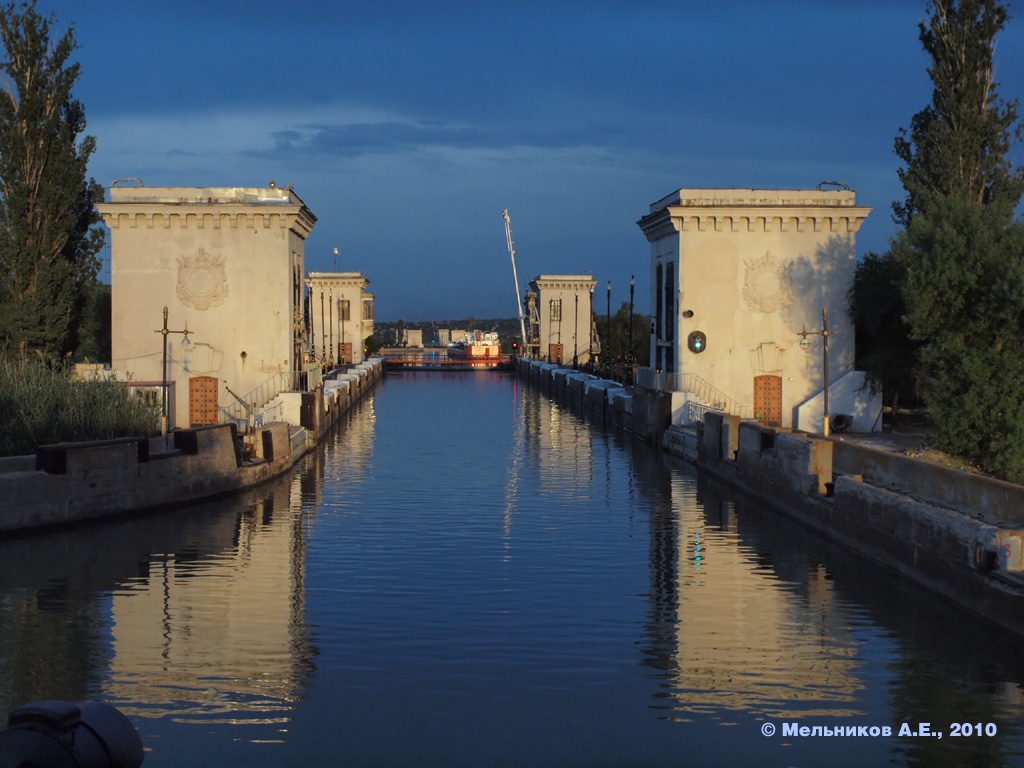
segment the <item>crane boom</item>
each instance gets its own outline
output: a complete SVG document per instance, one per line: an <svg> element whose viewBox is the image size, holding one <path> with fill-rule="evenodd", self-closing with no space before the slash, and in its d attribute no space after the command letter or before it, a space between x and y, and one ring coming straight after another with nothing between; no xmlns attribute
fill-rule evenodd
<svg viewBox="0 0 1024 768"><path fill-rule="evenodd" d="M503 212L508 248L511 260L515 285L517 299L518 315L521 332L521 349L523 354L527 354L527 338L523 308L523 304L518 279L515 257L515 251L512 238L510 216L507 208Z"/></svg>

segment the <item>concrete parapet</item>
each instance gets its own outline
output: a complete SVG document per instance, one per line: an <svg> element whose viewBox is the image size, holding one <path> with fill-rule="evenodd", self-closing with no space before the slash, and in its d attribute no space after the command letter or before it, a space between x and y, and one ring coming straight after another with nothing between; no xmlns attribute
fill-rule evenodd
<svg viewBox="0 0 1024 768"><path fill-rule="evenodd" d="M33 453L28 455L5 457L0 457L0 474L11 472L19 472L34 471L36 466L36 457Z"/></svg>
<svg viewBox="0 0 1024 768"><path fill-rule="evenodd" d="M709 411L705 413L700 433L701 437L698 452L699 458L717 460L737 460L739 451L739 434L742 421L741 417L716 411Z"/></svg>
<svg viewBox="0 0 1024 768"><path fill-rule="evenodd" d="M698 435L697 464L707 472L857 552L949 598L967 610L984 617L1020 635L1024 635L1024 614L1019 609L1024 596L1024 524L1000 522L993 514L953 509L948 504L899 490L893 470L898 464L884 464L884 474L869 459L864 465L870 475L856 474L855 452L843 451L843 473L835 478L833 498L822 494L824 480L832 475L832 464L844 443L774 430L753 422L739 422L736 460L727 457L727 433L731 424L723 414L709 413ZM672 452L687 455L684 437L667 444ZM944 478L946 469L918 461L920 474L933 470ZM891 480L891 487L882 487L868 477ZM921 490L930 487L923 479L910 483ZM999 492L1008 493L1007 484L999 483ZM979 491L975 499L992 498Z"/></svg>
<svg viewBox="0 0 1024 768"><path fill-rule="evenodd" d="M609 423L608 412L610 405L609 393L621 390L621 384L593 377L584 382L583 403L584 416L602 425Z"/></svg>
<svg viewBox="0 0 1024 768"><path fill-rule="evenodd" d="M992 521L1024 524L1024 487L976 474L920 460L898 453L882 450L850 441L836 440L834 444L834 460L836 472L860 474L867 483L982 516Z"/></svg>
<svg viewBox="0 0 1024 768"><path fill-rule="evenodd" d="M84 477L97 472L106 472L110 465L138 464L149 460L149 441L145 438L123 438L121 439L75 443L66 443L42 446L37 451L35 458L35 468L50 474L69 474L76 477Z"/></svg>
<svg viewBox="0 0 1024 768"><path fill-rule="evenodd" d="M539 366L539 374L540 388L541 392L555 399L555 376L560 372L565 372L559 366L549 363L544 363Z"/></svg>
<svg viewBox="0 0 1024 768"><path fill-rule="evenodd" d="M681 457L695 463L698 459L698 447L700 442L697 429L693 426L672 425L665 432L662 439L662 447L670 453Z"/></svg>
<svg viewBox="0 0 1024 768"><path fill-rule="evenodd" d="M591 374L547 362L518 359L514 366L517 376L551 399L572 411L601 425L634 433L634 394L620 383L601 379Z"/></svg>
<svg viewBox="0 0 1024 768"><path fill-rule="evenodd" d="M923 559L931 559L933 567L998 567L1007 572L1021 570L1019 551L1000 550L1006 531L954 511L931 505L866 483L859 476L848 475L837 478L835 492L836 520L850 533L855 533L889 556L920 565ZM991 557L981 556L982 552L991 553Z"/></svg>
<svg viewBox="0 0 1024 768"><path fill-rule="evenodd" d="M232 423L178 430L173 433L175 448L187 455L204 455L204 465L217 472L229 472L241 466L241 460L236 448L237 434L236 426Z"/></svg>
<svg viewBox="0 0 1024 768"><path fill-rule="evenodd" d="M292 448L290 436L290 428L288 422L272 422L259 431L256 443L257 450L256 458L274 464L286 463L289 467L292 462Z"/></svg>
<svg viewBox="0 0 1024 768"><path fill-rule="evenodd" d="M794 491L807 494L826 493L826 483L831 483L832 475L832 441L802 435L778 434L775 444L775 453L781 467L784 480Z"/></svg>
<svg viewBox="0 0 1024 768"><path fill-rule="evenodd" d="M566 393L568 400L568 406L576 413L582 414L584 410L585 389L586 383L597 378L592 375L575 371L571 371L566 377Z"/></svg>
<svg viewBox="0 0 1024 768"><path fill-rule="evenodd" d="M663 391L650 389L640 386L635 386L633 392L634 407L632 420L634 436L644 441L657 445L661 445L663 432L671 425L672 411L672 393Z"/></svg>
<svg viewBox="0 0 1024 768"><path fill-rule="evenodd" d="M825 483L830 482L832 475L830 441L777 432L772 428L753 422L741 422L738 426L738 450L736 462L742 473L759 484L782 487L802 495L826 493ZM724 420L712 419L711 424L705 423L704 439L718 440L709 445L706 456L714 460L723 460L721 428Z"/></svg>
<svg viewBox="0 0 1024 768"><path fill-rule="evenodd" d="M287 393L298 397L301 418L310 422L312 429L277 421L248 436L256 461L243 461L241 437L235 423L179 430L158 438L136 438L45 446L33 456L0 461L0 532L77 522L95 518L186 503L248 488L285 472L323 433L323 398L320 392ZM381 365L368 366L360 378L368 385L380 379ZM349 391L349 386L341 386L338 391Z"/></svg>

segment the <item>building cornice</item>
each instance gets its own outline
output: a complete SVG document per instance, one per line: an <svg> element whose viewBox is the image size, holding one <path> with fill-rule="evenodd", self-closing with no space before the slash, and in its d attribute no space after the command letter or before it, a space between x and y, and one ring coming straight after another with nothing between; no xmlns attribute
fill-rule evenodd
<svg viewBox="0 0 1024 768"><path fill-rule="evenodd" d="M589 293L596 287L597 282L590 274L585 275L541 275L530 281L530 285L534 290L555 291L574 291L581 290Z"/></svg>
<svg viewBox="0 0 1024 768"><path fill-rule="evenodd" d="M673 233L696 232L825 232L836 234L855 234L871 211L870 207L842 205L832 205L827 207L783 205L736 206L717 205L711 206L671 206L659 209L636 221L649 241L653 242Z"/></svg>
<svg viewBox="0 0 1024 768"><path fill-rule="evenodd" d="M107 202L96 206L107 226L112 229L287 229L304 239L308 237L316 221L315 215L304 205L274 203L265 205L240 203Z"/></svg>
<svg viewBox="0 0 1024 768"><path fill-rule="evenodd" d="M310 287L316 286L331 287L335 286L346 287L366 288L370 282L362 273L332 273L312 272L308 274L307 283Z"/></svg>

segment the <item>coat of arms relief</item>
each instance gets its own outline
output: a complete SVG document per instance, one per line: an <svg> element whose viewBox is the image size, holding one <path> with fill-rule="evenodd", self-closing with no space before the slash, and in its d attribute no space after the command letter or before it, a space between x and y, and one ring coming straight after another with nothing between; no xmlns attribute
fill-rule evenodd
<svg viewBox="0 0 1024 768"><path fill-rule="evenodd" d="M746 270L743 296L751 310L766 313L774 312L788 304L792 297L791 263L780 262L769 250L763 257L746 261Z"/></svg>
<svg viewBox="0 0 1024 768"><path fill-rule="evenodd" d="M186 306L199 310L207 310L221 305L229 294L224 257L210 254L200 248L197 253L179 258L178 264L176 292L178 297Z"/></svg>

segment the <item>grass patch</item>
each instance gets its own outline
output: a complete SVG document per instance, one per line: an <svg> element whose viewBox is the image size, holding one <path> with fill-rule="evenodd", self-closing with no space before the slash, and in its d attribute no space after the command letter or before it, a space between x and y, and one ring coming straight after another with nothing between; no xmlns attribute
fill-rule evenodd
<svg viewBox="0 0 1024 768"><path fill-rule="evenodd" d="M16 361L0 359L0 456L33 454L38 446L63 442L77 442L156 434L159 428L159 410L136 399L123 384L117 383L113 376L77 379L72 376L70 366L51 367L40 361Z"/></svg>

